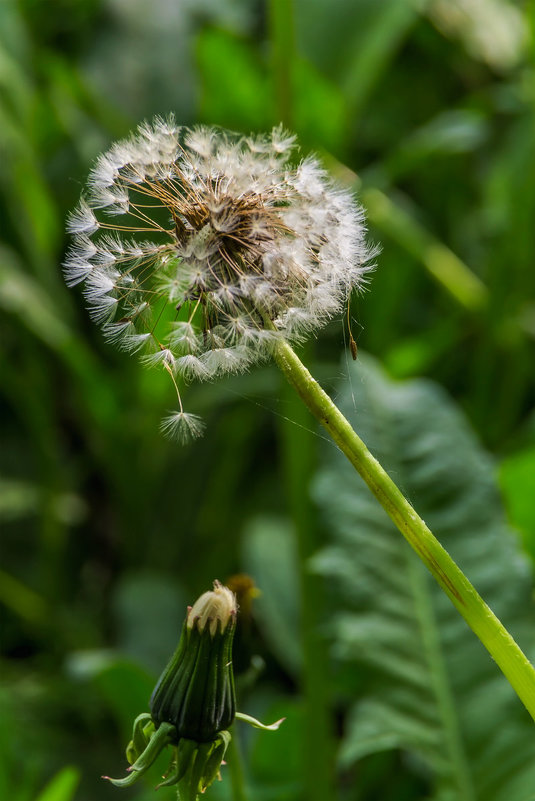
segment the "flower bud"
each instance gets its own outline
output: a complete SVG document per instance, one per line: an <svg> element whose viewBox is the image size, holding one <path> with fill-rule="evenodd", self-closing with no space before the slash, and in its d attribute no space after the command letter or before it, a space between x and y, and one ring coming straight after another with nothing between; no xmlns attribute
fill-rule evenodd
<svg viewBox="0 0 535 801"><path fill-rule="evenodd" d="M187 627L191 629L195 626L202 632L208 623L212 637L214 636L219 623L223 633L230 621L235 621L237 610L236 599L234 593L219 582L215 581L213 591L206 592L197 599L193 606L189 608L186 623Z"/></svg>
<svg viewBox="0 0 535 801"><path fill-rule="evenodd" d="M103 776L117 787L129 787L148 771L162 752L170 747L173 751L169 767L158 787L178 785L179 798L183 801L196 801L219 775L231 737L228 729L235 717L263 730L276 730L282 721L266 726L246 714L236 713L234 682L232 664L232 644L236 623L237 605L235 595L216 580L213 591L204 593L188 611L178 648L158 681L150 701L151 714L143 712L134 721L132 738L127 747L127 759L130 765L124 778L119 779Z"/></svg>
<svg viewBox="0 0 535 801"><path fill-rule="evenodd" d="M157 727L164 723L170 723L175 727L177 743L183 738L200 743L212 742L219 733L230 726L235 716L235 695L232 665L232 643L235 629L237 608L234 594L216 580L213 591L204 593L189 610L178 647L159 680L150 700L151 717Z"/></svg>

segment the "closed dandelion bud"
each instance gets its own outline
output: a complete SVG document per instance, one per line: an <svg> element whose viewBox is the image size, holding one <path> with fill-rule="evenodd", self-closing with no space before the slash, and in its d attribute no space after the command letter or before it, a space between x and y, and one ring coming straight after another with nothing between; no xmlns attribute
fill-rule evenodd
<svg viewBox="0 0 535 801"><path fill-rule="evenodd" d="M115 787L129 787L148 771L162 752L171 750L171 758L168 769L157 787L177 785L179 801L196 801L219 776L231 738L228 728L236 718L262 730L275 731L282 721L267 726L245 714L236 712L232 659L232 643L236 623L237 607L235 594L215 580L213 591L206 592L189 609L177 650L159 680L150 701L151 713L143 712L134 721L132 737L125 752L130 765L124 778L117 779L105 776Z"/></svg>
<svg viewBox="0 0 535 801"><path fill-rule="evenodd" d="M214 591L204 593L189 610L178 647L159 680L150 702L151 716L156 726L167 722L175 727L177 740L183 738L201 743L213 741L218 733L230 727L235 715L235 695L232 665L232 643L235 629L237 608L234 594L218 582L214 582Z"/></svg>

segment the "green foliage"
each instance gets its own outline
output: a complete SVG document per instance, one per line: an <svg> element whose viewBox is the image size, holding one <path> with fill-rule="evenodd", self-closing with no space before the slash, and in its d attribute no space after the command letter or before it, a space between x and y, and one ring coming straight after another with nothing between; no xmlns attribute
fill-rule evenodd
<svg viewBox="0 0 535 801"><path fill-rule="evenodd" d="M36 801L72 801L74 796L79 779L79 772L75 768L69 767L65 767L54 776L42 793L40 793Z"/></svg>
<svg viewBox="0 0 535 801"><path fill-rule="evenodd" d="M503 681L361 491L355 478L332 478L333 551L323 552L322 569L337 570L336 588L309 574L307 557L328 536L308 498L308 481L322 455L309 418L284 393L272 366L212 385L185 387L187 406L207 419L207 436L192 448L178 449L159 437L158 422L174 400L166 378L108 347L88 320L80 293L67 291L59 269L67 247L63 224L98 153L144 118L173 111L180 122L224 125L246 133L284 122L298 133L303 153L319 151L340 181L357 188L367 209L372 236L383 247L369 293L352 302L350 313L354 338L396 377L426 376L439 382L463 409L499 465L508 516L534 561L533 446L535 299L534 63L528 39L528 14L512 3L490 3L478 25L455 30L436 17L438 3L338 0L153 2L9 0L0 3L0 483L3 724L0 728L0 797L17 801L117 799L121 793L100 780L103 772L120 775L125 766L122 744L174 646L187 603L216 579L247 570L263 592L243 617L239 641L241 709L265 720L290 718L276 736L253 732L242 740L251 798L315 801L416 801L463 780L476 789L450 790L453 801L531 801L534 783L526 787L532 734ZM390 465L414 502L522 643L529 643L526 569L502 523L487 464L437 389L391 384L371 368L363 384L358 365L352 378L359 430L379 452L401 446ZM334 322L304 359L328 389L341 374L332 361L344 345L343 323ZM415 447L437 438L448 459L417 452L409 465L407 431L412 425ZM336 790L324 790L334 774L328 753L334 743L344 758ZM137 801L149 801L162 770L155 769L144 787L130 791ZM213 801L233 796L227 772L210 790ZM503 55L504 35L521 33L508 58ZM334 662L328 662L324 638L334 634ZM359 581L344 579L349 568L358 572ZM324 591L339 588L327 605Z"/></svg>
<svg viewBox="0 0 535 801"><path fill-rule="evenodd" d="M240 128L245 123L248 128L264 131L273 117L273 112L270 106L271 98L266 73L257 54L248 42L227 32L219 30L208 29L199 36L197 45L199 66L202 78L201 112L206 119L221 120L221 125L232 130Z"/></svg>
<svg viewBox="0 0 535 801"><path fill-rule="evenodd" d="M337 659L353 670L347 675L346 700L350 705L347 736L340 753L343 767L374 752L401 747L417 757L416 769L430 775L432 798L492 801L528 801L535 785L535 751L530 719L484 650L429 576L362 483L338 453L325 453L328 464L319 476L316 491L332 541L314 560L315 567L330 581L337 611L332 620L333 649ZM528 653L535 653L530 575L513 535L506 529L501 505L494 485L492 464L478 446L461 415L438 387L420 380L395 384L367 360L350 372L351 384L340 387L340 405L380 461L394 477L444 545L500 618L510 625Z"/></svg>
<svg viewBox="0 0 535 801"><path fill-rule="evenodd" d="M259 624L267 641L280 662L293 676L298 673L301 661L301 651L299 638L298 560L294 533L286 520L254 519L245 531L244 544L244 569L250 574L261 589L261 594L256 603Z"/></svg>
<svg viewBox="0 0 535 801"><path fill-rule="evenodd" d="M505 459L500 466L500 483L502 487L510 521L521 533L526 550L535 561L535 507L532 496L533 486L533 477L535 473L535 445L518 451Z"/></svg>

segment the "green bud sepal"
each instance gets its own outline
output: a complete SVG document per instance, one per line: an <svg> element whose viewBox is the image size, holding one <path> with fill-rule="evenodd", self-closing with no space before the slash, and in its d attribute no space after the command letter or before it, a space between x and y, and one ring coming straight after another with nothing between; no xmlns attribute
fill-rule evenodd
<svg viewBox="0 0 535 801"><path fill-rule="evenodd" d="M235 715L236 719L247 723L253 727L260 729L264 731L276 731L284 721L286 718L284 717L280 719L272 724L267 725L262 723L255 718L244 713L237 712Z"/></svg>
<svg viewBox="0 0 535 801"><path fill-rule="evenodd" d="M145 749L155 729L150 713L142 713L135 719L133 727L132 739L129 743L126 749L126 756L130 765L133 765Z"/></svg>
<svg viewBox="0 0 535 801"><path fill-rule="evenodd" d="M195 801L220 775L220 770L226 751L231 740L230 732L222 730L212 742L197 743L187 740L181 740L177 749L175 774L157 787L178 783L178 793L180 801Z"/></svg>
<svg viewBox="0 0 535 801"><path fill-rule="evenodd" d="M103 777L116 786L121 787L129 786L147 771L156 760L161 751L174 740L175 734L174 727L170 724L162 724L158 729L152 728L145 741L145 747L141 752L136 760L127 770L128 775L122 779L115 779L107 776ZM135 742L141 745L141 737L145 736L142 728L144 720L140 723L140 718L145 718L145 715L141 715L135 720L133 739L127 747L127 758L131 758L132 754L137 753Z"/></svg>

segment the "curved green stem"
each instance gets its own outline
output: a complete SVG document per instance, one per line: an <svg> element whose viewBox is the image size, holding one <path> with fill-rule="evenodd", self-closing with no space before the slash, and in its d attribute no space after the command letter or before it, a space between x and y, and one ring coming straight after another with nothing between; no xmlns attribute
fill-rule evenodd
<svg viewBox="0 0 535 801"><path fill-rule="evenodd" d="M535 670L513 638L486 604L463 573L415 511L383 468L370 452L344 416L315 380L289 345L282 339L277 345L274 356L279 367L310 410L326 430L360 475L411 546L419 556L460 613L496 662L535 721Z"/></svg>

